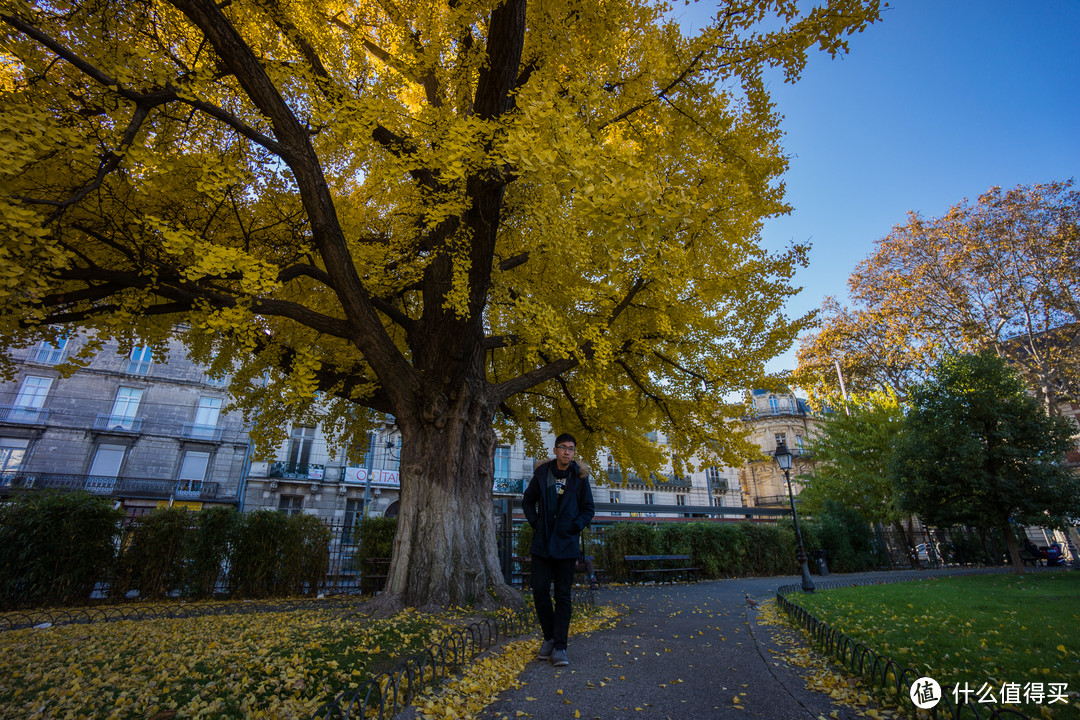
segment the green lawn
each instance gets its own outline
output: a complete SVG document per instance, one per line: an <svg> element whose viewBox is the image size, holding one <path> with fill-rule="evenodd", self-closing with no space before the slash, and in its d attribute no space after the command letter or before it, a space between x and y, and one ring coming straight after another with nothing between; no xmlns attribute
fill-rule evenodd
<svg viewBox="0 0 1080 720"><path fill-rule="evenodd" d="M1067 683L1069 704L1024 702L1017 708L1036 718L1051 709L1053 718L1080 718L1080 583L1080 572L1060 572L1051 574L997 575L937 578L916 582L836 589L791 597L826 623L896 661L938 681L944 688L967 683L974 691L989 683L998 697L1004 684L1040 683L1048 691L1050 683Z"/></svg>

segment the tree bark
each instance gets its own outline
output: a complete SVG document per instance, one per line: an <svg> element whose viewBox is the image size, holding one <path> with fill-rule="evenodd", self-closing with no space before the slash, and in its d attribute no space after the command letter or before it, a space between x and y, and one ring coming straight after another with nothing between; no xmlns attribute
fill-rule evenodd
<svg viewBox="0 0 1080 720"><path fill-rule="evenodd" d="M497 550L493 501L493 478L496 437L492 428L493 410L479 385L483 382L475 377L472 386L449 394L434 392L423 399L424 406L397 419L402 438L400 511L385 591L375 600L376 611L388 613L409 605L428 612L453 607L522 606L522 596L505 583Z"/></svg>
<svg viewBox="0 0 1080 720"><path fill-rule="evenodd" d="M1003 533L1013 568L1012 572L1016 574L1025 574L1023 563L1020 556L1020 549L1011 524L1006 521L1002 527Z"/></svg>

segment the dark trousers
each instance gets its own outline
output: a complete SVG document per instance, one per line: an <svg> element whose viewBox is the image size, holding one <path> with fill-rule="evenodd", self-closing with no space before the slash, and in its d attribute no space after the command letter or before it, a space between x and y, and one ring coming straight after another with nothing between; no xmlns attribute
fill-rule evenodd
<svg viewBox="0 0 1080 720"><path fill-rule="evenodd" d="M572 587L575 559L554 559L532 555L531 578L536 612L545 640L553 640L555 649L566 649L571 615ZM551 587L554 581L554 609L552 605Z"/></svg>

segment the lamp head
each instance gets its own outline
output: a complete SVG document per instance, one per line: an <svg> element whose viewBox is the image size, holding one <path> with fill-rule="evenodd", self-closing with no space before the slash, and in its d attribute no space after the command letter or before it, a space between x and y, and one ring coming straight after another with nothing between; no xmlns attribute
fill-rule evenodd
<svg viewBox="0 0 1080 720"><path fill-rule="evenodd" d="M792 455L783 441L777 447L774 453L774 458L780 468L785 471L790 470L792 462Z"/></svg>

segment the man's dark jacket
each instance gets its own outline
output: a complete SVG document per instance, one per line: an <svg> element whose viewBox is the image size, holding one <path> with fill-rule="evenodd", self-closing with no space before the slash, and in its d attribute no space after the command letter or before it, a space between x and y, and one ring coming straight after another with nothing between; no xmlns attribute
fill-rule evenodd
<svg viewBox="0 0 1080 720"><path fill-rule="evenodd" d="M555 459L536 466L533 476L524 492L522 506L526 518L534 530L531 553L538 556L556 559L576 559L580 557L580 533L591 521L595 512L594 503L588 479L588 471L580 469L577 463L571 462L563 494L559 501L555 516L554 527L548 528L548 517L546 484L549 471L554 465Z"/></svg>

